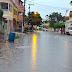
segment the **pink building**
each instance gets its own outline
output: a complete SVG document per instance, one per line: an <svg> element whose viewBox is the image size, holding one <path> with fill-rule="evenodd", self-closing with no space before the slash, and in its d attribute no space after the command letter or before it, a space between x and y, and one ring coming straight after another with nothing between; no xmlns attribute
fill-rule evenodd
<svg viewBox="0 0 72 72"><path fill-rule="evenodd" d="M22 31L23 19L23 11L24 13L23 1L21 0L15 0L18 6L18 21L19 31Z"/></svg>

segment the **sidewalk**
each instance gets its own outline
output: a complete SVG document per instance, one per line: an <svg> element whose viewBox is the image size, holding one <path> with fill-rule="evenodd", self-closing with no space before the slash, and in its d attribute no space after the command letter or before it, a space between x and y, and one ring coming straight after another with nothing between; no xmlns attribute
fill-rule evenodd
<svg viewBox="0 0 72 72"><path fill-rule="evenodd" d="M8 41L9 34L4 35L0 34L0 42L3 42ZM12 32L15 33L15 36L19 36L20 38L24 36L26 34L24 33L16 32Z"/></svg>
<svg viewBox="0 0 72 72"><path fill-rule="evenodd" d="M49 32L54 32L54 31L53 27L52 29L48 29Z"/></svg>
<svg viewBox="0 0 72 72"><path fill-rule="evenodd" d="M26 34L25 33L17 32L16 32L12 32L15 33L15 36L19 35L17 36L22 37Z"/></svg>
<svg viewBox="0 0 72 72"><path fill-rule="evenodd" d="M8 35L6 34L7 35L0 34L0 42L8 41Z"/></svg>

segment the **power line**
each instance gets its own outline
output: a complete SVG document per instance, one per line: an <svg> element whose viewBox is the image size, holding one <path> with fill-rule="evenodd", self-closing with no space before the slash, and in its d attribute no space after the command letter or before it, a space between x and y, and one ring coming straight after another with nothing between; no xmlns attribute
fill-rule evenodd
<svg viewBox="0 0 72 72"><path fill-rule="evenodd" d="M63 14L64 16L64 12L65 14L66 10L70 10L72 8L68 8L56 7L50 6L38 3L32 2L32 1L30 2L34 4L34 7L36 7L37 11L42 11L39 13L45 14L46 13L51 14L53 12L58 12ZM34 9L33 8L33 10L34 10Z"/></svg>
<svg viewBox="0 0 72 72"><path fill-rule="evenodd" d="M34 6L37 8L38 12L39 10L44 13L48 12L52 11L51 12L55 11L56 12L60 12L61 13L65 11L66 13L66 10L63 10L63 11L59 9L58 10L54 9L55 10L51 9L53 10L49 9L46 9L42 7L38 6Z"/></svg>
<svg viewBox="0 0 72 72"><path fill-rule="evenodd" d="M66 8L58 7L50 6L38 3L33 2L34 4L47 7L57 9L65 10L70 9L72 8Z"/></svg>
<svg viewBox="0 0 72 72"><path fill-rule="evenodd" d="M53 10L46 9L42 7L35 5L37 6L35 6L38 12L41 11L40 14L43 14L41 15L45 14L46 16L46 14L50 15L51 13L56 12L61 13L63 16L66 11L66 10L61 11L63 10L60 9L56 10L51 9Z"/></svg>
<svg viewBox="0 0 72 72"><path fill-rule="evenodd" d="M43 5L43 4L38 4L38 3L33 2L34 3L35 7L39 8L41 10L50 12L50 9L52 11L52 10L55 11L55 10L58 10L56 12L61 12L61 13L65 11L66 12L66 10L69 10L70 8L52 7L52 6L49 7L49 6L46 5ZM40 5L40 6L37 5ZM47 8L44 8L47 7ZM41 6L41 7L40 7ZM45 6L45 7L44 6Z"/></svg>
<svg viewBox="0 0 72 72"><path fill-rule="evenodd" d="M28 20L28 24L29 26L30 18L30 6L35 4L27 4L29 5L29 9Z"/></svg>
<svg viewBox="0 0 72 72"><path fill-rule="evenodd" d="M60 10L67 11L63 9L59 9L51 8L47 8L47 9L39 6L34 6L36 7L40 8L39 9L47 11L48 10L48 11L52 9L53 10Z"/></svg>

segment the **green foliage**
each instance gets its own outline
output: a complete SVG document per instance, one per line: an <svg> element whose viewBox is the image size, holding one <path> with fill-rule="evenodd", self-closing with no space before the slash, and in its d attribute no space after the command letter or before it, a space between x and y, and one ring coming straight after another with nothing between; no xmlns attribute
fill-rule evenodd
<svg viewBox="0 0 72 72"><path fill-rule="evenodd" d="M66 22L66 17L64 15L62 18L63 22Z"/></svg>
<svg viewBox="0 0 72 72"><path fill-rule="evenodd" d="M54 23L54 28L65 28L65 23Z"/></svg>
<svg viewBox="0 0 72 72"><path fill-rule="evenodd" d="M72 4L72 0L70 2L71 6Z"/></svg>
<svg viewBox="0 0 72 72"><path fill-rule="evenodd" d="M56 14L54 11L53 13L49 15L49 17L51 20L55 20L56 17L57 19L58 22L62 20L62 16L61 13L56 12Z"/></svg>
<svg viewBox="0 0 72 72"><path fill-rule="evenodd" d="M0 18L2 18L3 14L3 10L0 9Z"/></svg>
<svg viewBox="0 0 72 72"><path fill-rule="evenodd" d="M63 18L61 14L61 13L56 12L56 14L54 11L53 13L49 15L50 23L50 27L54 27L54 23L61 21L63 21L64 16Z"/></svg>
<svg viewBox="0 0 72 72"><path fill-rule="evenodd" d="M0 9L0 21L2 22L3 10Z"/></svg>
<svg viewBox="0 0 72 72"><path fill-rule="evenodd" d="M29 16L25 15L25 23L29 22L28 21L28 17Z"/></svg>
<svg viewBox="0 0 72 72"><path fill-rule="evenodd" d="M29 30L28 26L26 29L25 27L25 30Z"/></svg>
<svg viewBox="0 0 72 72"><path fill-rule="evenodd" d="M42 19L39 13L35 14L36 13L32 12L30 14L30 21L31 25L39 25L37 26L41 25Z"/></svg>
<svg viewBox="0 0 72 72"><path fill-rule="evenodd" d="M56 23L56 21L50 21L50 27L53 27L54 29L54 23Z"/></svg>
<svg viewBox="0 0 72 72"><path fill-rule="evenodd" d="M16 37L15 35L15 39L18 39L21 38L17 35Z"/></svg>

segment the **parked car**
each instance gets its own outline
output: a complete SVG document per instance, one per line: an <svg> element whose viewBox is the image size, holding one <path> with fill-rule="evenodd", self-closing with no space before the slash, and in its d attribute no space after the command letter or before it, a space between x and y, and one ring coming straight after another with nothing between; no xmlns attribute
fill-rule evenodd
<svg viewBox="0 0 72 72"><path fill-rule="evenodd" d="M45 30L48 31L48 29Z"/></svg>
<svg viewBox="0 0 72 72"><path fill-rule="evenodd" d="M45 28L43 28L43 31L45 31Z"/></svg>
<svg viewBox="0 0 72 72"><path fill-rule="evenodd" d="M44 28L43 27L43 31L48 31L48 29Z"/></svg>

